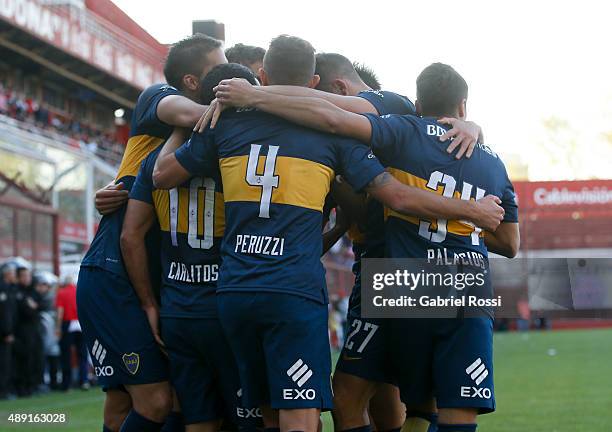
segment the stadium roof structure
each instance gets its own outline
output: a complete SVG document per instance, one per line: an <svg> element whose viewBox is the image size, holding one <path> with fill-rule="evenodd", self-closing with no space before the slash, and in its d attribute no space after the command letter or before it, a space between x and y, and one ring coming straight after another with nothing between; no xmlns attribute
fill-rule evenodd
<svg viewBox="0 0 612 432"><path fill-rule="evenodd" d="M168 48L156 40L109 0L4 0L0 12L0 58L25 70L39 68L45 79L59 79L66 80L127 108L133 108L140 91L153 83L163 82L162 64Z"/></svg>

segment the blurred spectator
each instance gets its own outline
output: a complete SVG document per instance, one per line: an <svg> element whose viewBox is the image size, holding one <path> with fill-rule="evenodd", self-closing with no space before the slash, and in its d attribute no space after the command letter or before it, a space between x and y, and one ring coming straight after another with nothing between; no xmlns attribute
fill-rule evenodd
<svg viewBox="0 0 612 432"><path fill-rule="evenodd" d="M86 125L74 118L69 118L56 113L51 113L45 105L16 91L9 89L0 84L0 114L9 116L30 125L30 130L33 126L42 129L39 133L50 136L50 131L54 131L73 141L74 146L89 150L101 158L113 164L119 164L125 146L114 139L112 134L105 133L92 127Z"/></svg>
<svg viewBox="0 0 612 432"><path fill-rule="evenodd" d="M527 331L530 329L531 315L531 311L530 311L528 298L525 296L521 296L517 303L517 310L519 317L516 321L517 331Z"/></svg>
<svg viewBox="0 0 612 432"><path fill-rule="evenodd" d="M4 88L0 83L0 114L8 114L8 108L9 110L8 102L8 98L7 94L4 89Z"/></svg>
<svg viewBox="0 0 612 432"><path fill-rule="evenodd" d="M17 327L15 339L15 388L18 396L29 396L33 394L40 383L40 372L43 362L42 338L40 320L39 303L35 300L38 296L32 285L31 265L23 259L15 259L17 270L17 285L18 289L16 293L18 314Z"/></svg>
<svg viewBox="0 0 612 432"><path fill-rule="evenodd" d="M43 272L35 275L35 289L38 295L39 310L42 330L42 344L44 360L39 371L39 382L43 385L45 372L49 374L49 388L53 390L58 389L57 379L60 351L56 331L56 316L55 301L53 287L56 285L57 279L53 274L47 272ZM43 386L44 391L49 389L45 386Z"/></svg>
<svg viewBox="0 0 612 432"><path fill-rule="evenodd" d="M16 286L16 266L12 263L4 263L1 268L0 291L0 400L12 397L11 379L13 375L12 360L16 318L17 310L15 294Z"/></svg>
<svg viewBox="0 0 612 432"><path fill-rule="evenodd" d="M61 389L65 391L69 389L71 385L72 377L71 358L72 348L74 345L79 361L79 383L82 389L89 389L89 384L87 375L88 369L88 359L87 348L82 334L77 315L76 294L76 286L72 277L67 277L57 294L56 302L57 312L57 330L60 340L62 371L62 385Z"/></svg>

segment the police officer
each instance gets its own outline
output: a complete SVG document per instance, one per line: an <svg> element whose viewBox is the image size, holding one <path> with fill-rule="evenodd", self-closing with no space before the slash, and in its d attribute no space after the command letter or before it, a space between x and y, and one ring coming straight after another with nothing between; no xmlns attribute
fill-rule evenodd
<svg viewBox="0 0 612 432"><path fill-rule="evenodd" d="M0 400L12 397L11 390L11 379L13 375L12 362L13 348L13 344L15 340L15 323L17 311L15 292L16 288L16 266L11 262L7 262L1 266L0 271L1 275L0 282Z"/></svg>
<svg viewBox="0 0 612 432"><path fill-rule="evenodd" d="M35 300L38 296L33 287L32 280L31 265L23 259L15 260L17 268L17 304L18 314L15 350L15 385L18 396L28 397L34 393L40 383L40 370L43 359L42 340L39 309L39 303Z"/></svg>

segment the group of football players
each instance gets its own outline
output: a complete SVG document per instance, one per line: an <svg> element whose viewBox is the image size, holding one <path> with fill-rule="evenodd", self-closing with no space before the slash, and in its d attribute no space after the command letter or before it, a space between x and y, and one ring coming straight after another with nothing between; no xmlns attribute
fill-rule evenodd
<svg viewBox="0 0 612 432"><path fill-rule="evenodd" d="M77 295L79 317L99 382L105 390L104 431L172 431L184 427L189 431L248 430L316 432L320 427L320 411L331 410L337 431L475 431L477 414L493 411L492 318L458 316L448 319L368 319L361 315L360 258L426 258L431 250L442 251L449 260L467 266L466 253L480 254L485 261L489 251L512 257L518 249L517 208L512 187L500 158L482 143L480 127L466 120L467 83L452 67L436 62L418 76L416 106L404 96L370 87L347 58L339 54L318 54L306 40L284 35L274 39L267 50L240 44L224 52L220 41L198 33L171 46L163 69L167 83L151 86L142 93L132 114L130 136L116 180L96 194L96 206L104 216L80 270ZM348 335L333 376L328 333L328 298L321 256L349 227L354 245L356 283L351 296ZM349 221L322 232L333 207Z"/></svg>

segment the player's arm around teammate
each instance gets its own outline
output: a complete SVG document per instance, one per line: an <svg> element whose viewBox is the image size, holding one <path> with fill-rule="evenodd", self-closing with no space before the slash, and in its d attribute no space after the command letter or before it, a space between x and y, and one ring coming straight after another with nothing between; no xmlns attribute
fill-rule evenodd
<svg viewBox="0 0 612 432"><path fill-rule="evenodd" d="M121 248L127 272L133 287L140 301L142 308L145 313L155 340L163 348L163 342L160 337L159 316L159 306L153 292L150 276L147 250L145 242L145 237L155 222L155 215L152 207L140 201L130 199L126 212L120 240ZM163 423L172 408L171 388L168 381L142 385L125 386L131 396L133 407L138 413L159 423ZM151 404L150 400L158 400L158 404ZM157 406L158 410L151 410L150 406Z"/></svg>
<svg viewBox="0 0 612 432"><path fill-rule="evenodd" d="M428 218L466 219L488 231L495 231L503 217L503 210L499 205L500 199L491 195L477 201L468 201L446 198L412 187L403 185L389 174L381 174L373 183L372 188L367 191L390 208L400 213ZM346 111L323 99L304 97L288 97L262 92L249 85L248 105L279 116L302 125L330 133L352 137L366 143L370 142L372 131L371 123L365 116ZM224 99L223 92L217 92L218 101L231 102ZM238 83L240 80L230 80L220 83ZM211 116L215 111L213 102L210 112ZM236 103L232 99L231 106Z"/></svg>
<svg viewBox="0 0 612 432"><path fill-rule="evenodd" d="M185 96L181 95L171 95L162 99L157 106L157 117L166 124L173 125L179 128L190 128L194 126L203 115L208 107L197 103ZM127 202L129 193L124 187L123 182L115 183L114 181L95 192L95 207L101 215L105 215L110 214L122 207ZM189 85L193 86L193 76L185 76L185 79Z"/></svg>
<svg viewBox="0 0 612 432"><path fill-rule="evenodd" d="M140 301L141 305L147 316L151 330L156 341L160 346L164 345L160 337L159 318L159 307L152 288L150 277L145 240L146 234L155 222L155 216L153 208L142 201L129 200L121 235L121 248L129 278Z"/></svg>
<svg viewBox="0 0 612 432"><path fill-rule="evenodd" d="M218 102L238 107L254 107L280 116L297 123L327 132L336 133L332 130L326 129L308 123L308 119L302 120L299 113L291 109L287 112L283 112L280 108L271 106L282 104L284 109L294 100L300 98L311 98L323 100L344 111L356 114L374 114L378 115L397 114L397 112L383 112L367 99L359 96L334 94L314 89L291 86L252 86L242 79L223 80L215 89L218 98L198 121L195 129L201 133L210 119L213 127L221 112ZM458 148L455 158L459 159L464 156L470 157L477 142L483 142L483 136L482 129L474 122L448 118L444 118L439 121L452 127L440 138L441 142L453 138L447 150L450 154ZM279 99L280 95L291 99Z"/></svg>

